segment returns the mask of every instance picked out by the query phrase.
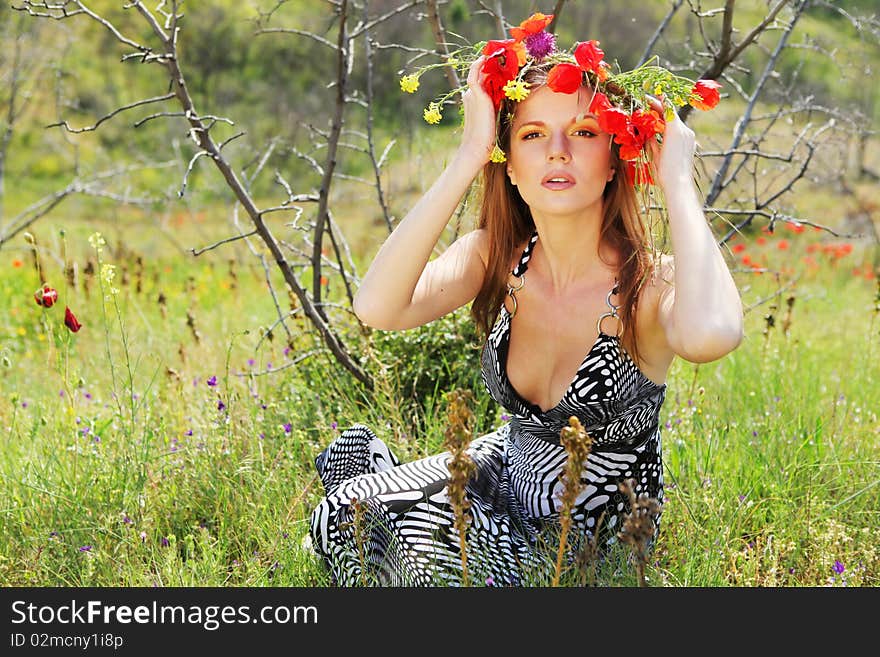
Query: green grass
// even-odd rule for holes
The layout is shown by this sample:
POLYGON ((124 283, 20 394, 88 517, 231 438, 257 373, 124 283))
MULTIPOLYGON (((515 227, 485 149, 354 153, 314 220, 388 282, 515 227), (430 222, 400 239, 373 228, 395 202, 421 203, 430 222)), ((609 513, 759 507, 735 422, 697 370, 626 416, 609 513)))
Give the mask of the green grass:
MULTIPOLYGON (((398 335, 346 331, 346 339, 378 382, 370 394, 322 353, 279 373, 265 374, 316 344, 304 324, 293 326, 290 341, 281 329, 260 340, 274 319, 261 266, 242 256, 232 278, 227 253, 213 252, 194 260, 137 241, 140 250, 151 250, 138 284, 135 248, 124 241, 139 233, 133 226, 108 243, 101 258, 117 267, 118 296, 103 296, 99 279, 81 274, 88 258, 94 259, 85 223, 66 229, 64 240, 46 224, 37 232, 46 278, 60 290, 59 304, 47 310, 36 306, 31 296, 38 283, 27 249, 0 252, 2 455, 0 465, 0 581, 5 585, 135 586, 146 585, 327 585, 326 573, 304 543, 309 513, 322 493, 311 460, 344 426, 361 421, 373 427, 405 461, 440 451, 445 427, 444 382, 477 390, 480 432, 499 424, 501 411, 482 389, 465 336, 468 324, 461 312, 431 327, 398 335), (81 271, 77 286, 64 285, 59 257, 65 247, 81 271), (426 383, 412 357, 446 353, 426 383), (73 335, 62 324, 64 304, 73 308, 85 328, 73 335), (185 320, 190 312, 199 341, 185 320), (161 291, 167 299, 164 310, 156 301, 161 291)), ((761 246, 749 238, 745 253, 771 270, 792 269, 786 277, 753 273, 731 261, 747 307, 773 294, 782 282, 797 278, 796 285, 747 313, 745 343, 723 360, 698 366, 675 360, 662 415, 667 494, 660 540, 647 575, 651 586, 880 584, 880 458, 876 358, 880 345, 876 280, 864 276, 871 252, 863 243, 841 257, 806 250, 825 234, 780 231, 761 246), (787 332, 783 331, 789 294, 795 297, 787 332), (775 325, 765 333, 767 314, 774 314, 775 325)), ((181 239, 206 237, 225 228, 212 219, 179 226, 181 239)), ((612 585, 633 585, 633 573, 616 568, 599 576, 612 585)))

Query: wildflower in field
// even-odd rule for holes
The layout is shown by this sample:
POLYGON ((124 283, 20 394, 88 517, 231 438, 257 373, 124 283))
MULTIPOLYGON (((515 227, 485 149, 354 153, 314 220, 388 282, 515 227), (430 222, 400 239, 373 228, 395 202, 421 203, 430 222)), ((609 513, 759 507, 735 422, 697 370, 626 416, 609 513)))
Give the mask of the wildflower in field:
POLYGON ((103 282, 107 287, 108 294, 115 296, 119 292, 118 288, 113 287, 113 281, 115 277, 115 265, 104 263, 101 267, 101 278, 103 282))
POLYGON ((89 552, 93 549, 92 545, 85 545, 78 548, 79 553, 80 552, 89 552))
POLYGON ((247 361, 248 366, 252 368, 254 367, 256 363, 255 359, 251 358, 247 361))
POLYGON ((486 586, 494 586, 494 579, 491 575, 486 578, 485 582, 486 586))
POLYGON ((64 322, 67 328, 72 332, 76 333, 82 328, 82 324, 78 320, 69 307, 65 307, 65 317, 64 322))
POLYGON ((212 375, 206 382, 208 386, 213 387, 217 385, 217 379, 215 375, 212 375))
POLYGON ((789 244, 787 240, 783 239, 777 243, 777 248, 780 250, 786 250, 789 248, 789 244))
POLYGON ((47 284, 44 283, 42 287, 37 290, 34 295, 35 302, 40 306, 47 308, 53 307, 58 298, 58 291, 47 284))
POLYGON ((140 538, 142 542, 146 542, 147 536, 145 531, 141 531, 139 534, 139 538, 140 538))
POLYGON ((332 430, 336 430, 338 426, 338 423, 335 421, 334 420, 331 424, 331 428, 332 430))
POLYGON ((163 547, 167 547, 171 544, 170 543, 169 539, 167 537, 163 536, 160 541, 161 546, 163 547))
POLYGON ((222 400, 218 399, 217 406, 217 410, 221 412, 225 410, 226 406, 224 402, 222 400))
POLYGON ((94 250, 100 252, 106 243, 101 233, 99 232, 94 232, 88 239, 89 243, 94 250))
POLYGON ((18 259, 14 259, 12 262, 12 266, 15 268, 20 268, 24 265, 22 261, 18 259))
POLYGON ((845 571, 845 567, 843 563, 838 560, 835 560, 833 567, 834 572, 841 574, 845 571))
POLYGON ((292 424, 289 422, 283 425, 284 432, 288 434, 290 434, 292 430, 292 424))
POLYGON ((698 80, 691 92, 690 105, 701 110, 709 110, 715 107, 718 103, 720 99, 720 95, 718 91, 722 86, 714 80, 698 80))
POLYGON ((740 243, 735 245, 732 248, 732 252, 735 253, 739 253, 743 252, 746 248, 745 244, 740 243))

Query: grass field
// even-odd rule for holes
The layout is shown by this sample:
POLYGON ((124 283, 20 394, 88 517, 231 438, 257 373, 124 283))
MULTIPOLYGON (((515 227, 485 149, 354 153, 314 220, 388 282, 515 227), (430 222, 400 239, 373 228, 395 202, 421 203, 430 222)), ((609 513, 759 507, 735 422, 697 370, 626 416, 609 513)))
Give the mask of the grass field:
MULTIPOLYGON (((321 565, 304 543, 309 513, 322 493, 311 462, 323 446, 354 421, 371 425, 405 461, 441 450, 445 426, 444 381, 476 391, 479 431, 501 423, 501 413, 481 387, 474 349, 466 348, 471 330, 464 312, 397 338, 349 324, 342 337, 377 380, 375 391, 367 392, 321 351, 290 367, 290 362, 318 346, 304 322, 266 332, 276 316, 263 267, 240 246, 192 258, 138 237, 155 231, 155 219, 134 219, 117 232, 108 221, 45 221, 34 231, 43 275, 60 293, 56 306, 43 309, 32 300, 39 283, 31 246, 22 240, 0 253, 0 367, 2 451, 0 462, 0 582, 5 586, 320 586, 328 583, 321 565), (84 326, 74 334, 63 323, 66 304, 84 326), (88 241, 98 229, 107 243, 97 251, 88 241), (429 361, 436 371, 420 380, 418 366, 429 361), (65 278, 63 262, 76 263, 76 278, 65 278), (101 276, 103 264, 115 266, 114 277, 101 276)), ((880 384, 880 294, 869 241, 835 239, 821 231, 778 228, 774 235, 758 232, 731 242, 730 261, 746 307, 746 339, 736 351, 719 361, 699 366, 675 360, 662 413, 666 490, 661 537, 645 575, 652 586, 872 586, 880 583, 880 384)), ((221 219, 189 214, 164 219, 179 240, 198 245, 227 229, 221 219)), ((624 568, 599 574, 599 584, 632 586, 634 574, 624 568)), ((340 326, 350 314, 340 309, 335 319, 340 326)))

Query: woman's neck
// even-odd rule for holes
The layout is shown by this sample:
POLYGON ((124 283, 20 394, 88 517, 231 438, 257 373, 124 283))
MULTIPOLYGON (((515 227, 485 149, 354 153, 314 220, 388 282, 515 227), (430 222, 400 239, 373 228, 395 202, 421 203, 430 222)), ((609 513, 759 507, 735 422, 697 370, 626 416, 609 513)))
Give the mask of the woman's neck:
POLYGON ((545 273, 554 292, 560 293, 577 283, 602 277, 612 277, 616 272, 616 259, 608 246, 600 246, 601 215, 591 219, 582 216, 577 218, 545 217, 535 216, 534 220, 539 237, 535 256, 540 263, 539 267, 545 273))

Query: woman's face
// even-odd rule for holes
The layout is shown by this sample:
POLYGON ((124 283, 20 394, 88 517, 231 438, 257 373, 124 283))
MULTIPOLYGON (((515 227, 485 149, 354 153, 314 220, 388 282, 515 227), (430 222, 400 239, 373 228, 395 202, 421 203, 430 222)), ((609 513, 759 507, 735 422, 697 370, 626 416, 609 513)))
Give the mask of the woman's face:
POLYGON ((512 127, 507 170, 509 177, 534 215, 579 215, 597 205, 601 209, 602 195, 607 183, 615 175, 611 166, 610 135, 600 131, 596 117, 588 112, 588 108, 591 92, 583 86, 577 94, 557 93, 544 85, 535 90, 517 106, 512 127))

